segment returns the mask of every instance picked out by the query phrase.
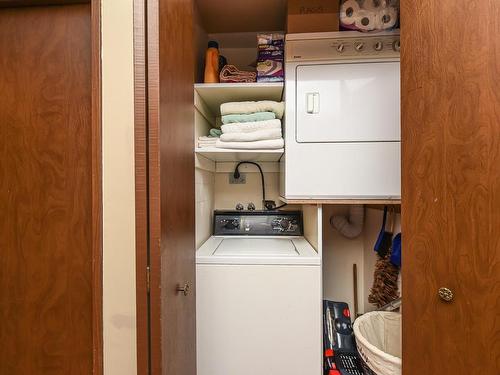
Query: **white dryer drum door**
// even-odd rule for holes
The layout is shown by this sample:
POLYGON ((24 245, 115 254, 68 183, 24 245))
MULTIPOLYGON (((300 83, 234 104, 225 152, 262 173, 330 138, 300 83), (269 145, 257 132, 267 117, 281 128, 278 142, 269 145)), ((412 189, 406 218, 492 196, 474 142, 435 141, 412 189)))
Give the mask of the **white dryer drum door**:
POLYGON ((359 142, 400 141, 400 62, 371 62, 369 63, 340 63, 324 65, 303 65, 296 68, 296 82, 297 87, 296 96, 296 136, 297 142, 307 143, 318 142, 359 142))

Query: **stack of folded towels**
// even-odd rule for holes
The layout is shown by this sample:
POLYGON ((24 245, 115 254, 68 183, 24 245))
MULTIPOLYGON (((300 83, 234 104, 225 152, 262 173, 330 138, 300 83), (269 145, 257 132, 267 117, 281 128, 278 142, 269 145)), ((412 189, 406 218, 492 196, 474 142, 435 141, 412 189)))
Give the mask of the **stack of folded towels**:
POLYGON ((222 132, 219 139, 216 139, 215 146, 219 148, 232 149, 279 149, 284 147, 284 141, 282 135, 281 119, 284 113, 284 103, 272 101, 259 101, 257 102, 234 102, 222 104, 220 108, 222 117, 222 124, 221 128, 222 132))
POLYGON ((221 130, 216 128, 212 128, 211 130, 210 128, 209 135, 207 136, 200 136, 198 139, 198 147, 201 148, 215 147, 217 139, 221 136, 222 132, 221 130))

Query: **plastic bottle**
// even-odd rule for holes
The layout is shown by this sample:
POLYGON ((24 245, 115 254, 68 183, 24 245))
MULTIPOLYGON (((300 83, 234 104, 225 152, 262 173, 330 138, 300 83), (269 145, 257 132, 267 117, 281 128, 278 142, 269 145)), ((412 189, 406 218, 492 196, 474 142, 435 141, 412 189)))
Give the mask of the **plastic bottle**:
POLYGON ((215 41, 208 41, 208 48, 206 52, 205 62, 204 81, 206 83, 219 83, 219 56, 218 43, 215 41))

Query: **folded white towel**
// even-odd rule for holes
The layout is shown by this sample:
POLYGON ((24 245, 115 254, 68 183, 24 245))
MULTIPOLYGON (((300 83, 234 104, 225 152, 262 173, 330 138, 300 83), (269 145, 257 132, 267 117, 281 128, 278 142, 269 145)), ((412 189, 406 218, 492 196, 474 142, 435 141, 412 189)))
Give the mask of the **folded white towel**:
POLYGON ((221 127, 223 134, 232 133, 248 133, 260 130, 271 129, 281 129, 281 121, 277 119, 269 120, 253 122, 239 123, 226 124, 221 127))
POLYGON ((216 146, 217 148, 236 149, 263 149, 261 150, 270 149, 279 149, 284 147, 284 142, 283 138, 279 138, 281 139, 264 140, 249 142, 226 142, 219 140, 217 141, 216 146))
POLYGON ((198 137, 198 140, 202 142, 214 142, 216 141, 218 137, 205 136, 202 136, 198 137))
POLYGON ((215 142, 213 143, 204 143, 198 144, 198 148, 214 148, 216 147, 216 143, 215 142))
POLYGON ((210 147, 214 147, 216 146, 216 142, 198 142, 198 147, 205 147, 203 146, 210 147))
POLYGON ((249 142, 263 140, 279 139, 282 138, 282 133, 281 128, 275 128, 273 129, 265 129, 247 133, 226 133, 221 135, 220 139, 224 142, 249 142))
POLYGON ((219 138, 218 137, 200 136, 199 138, 198 136, 198 141, 197 143, 199 148, 208 147, 215 147, 216 143, 216 142, 219 138))
POLYGON ((258 101, 254 102, 248 101, 246 102, 233 102, 225 103, 221 104, 220 109, 222 116, 234 114, 249 114, 259 112, 274 112, 279 120, 283 117, 285 107, 284 102, 266 101, 258 101))

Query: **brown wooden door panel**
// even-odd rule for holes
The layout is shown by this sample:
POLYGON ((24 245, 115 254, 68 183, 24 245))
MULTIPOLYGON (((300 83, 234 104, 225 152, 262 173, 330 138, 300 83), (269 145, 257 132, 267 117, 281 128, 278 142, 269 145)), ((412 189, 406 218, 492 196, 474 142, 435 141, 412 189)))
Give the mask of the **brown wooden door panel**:
POLYGON ((150 237, 151 281, 151 366, 153 374, 182 375, 196 375, 195 325, 195 220, 194 207, 195 203, 194 180, 194 102, 193 85, 194 81, 193 6, 192 0, 148 0, 148 50, 149 170, 150 237), (190 290, 187 296, 177 292, 176 288, 189 282, 190 290))
POLYGON ((452 1, 402 0, 402 151, 403 155, 402 228, 404 239, 403 277, 403 375, 438 374, 500 374, 500 114, 500 2, 493 0, 452 1), (449 287, 456 295, 451 303, 442 302, 437 293, 440 287, 449 287))
POLYGON ((92 202, 91 52, 90 5, 4 9, 0 10, 0 247, 0 374, 36 374, 87 375, 93 372, 92 255, 92 202))

